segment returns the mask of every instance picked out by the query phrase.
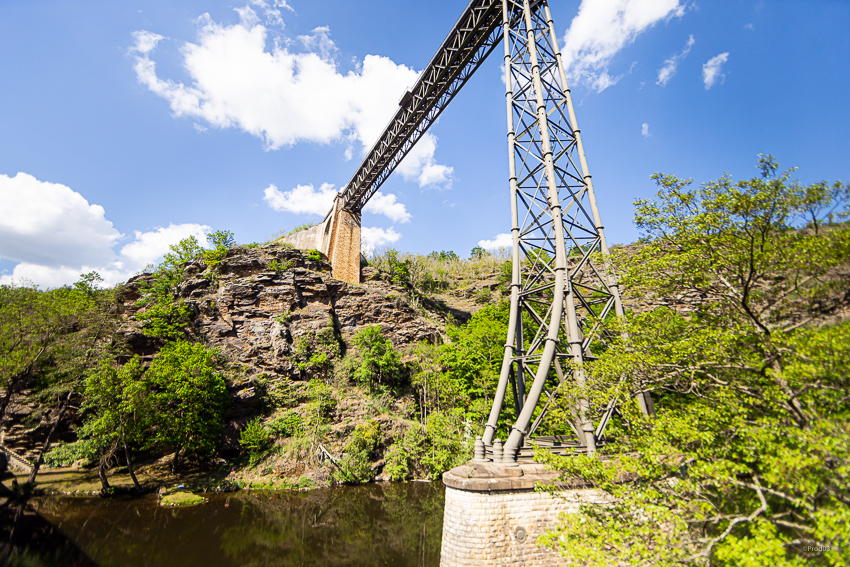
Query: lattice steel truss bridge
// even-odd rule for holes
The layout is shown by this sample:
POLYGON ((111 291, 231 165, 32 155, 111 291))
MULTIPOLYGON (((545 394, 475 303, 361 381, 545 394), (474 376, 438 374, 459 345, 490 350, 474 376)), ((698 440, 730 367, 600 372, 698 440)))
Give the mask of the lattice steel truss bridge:
MULTIPOLYGON (((334 267, 334 275, 351 282, 359 281, 360 211, 493 50, 503 46, 507 112, 508 167, 513 245, 510 317, 498 386, 482 439, 477 441, 477 456, 508 467, 531 457, 533 441, 563 454, 594 452, 616 407, 613 399, 606 407, 593 409, 583 398, 569 405, 571 435, 534 437, 544 419, 560 384, 586 382, 582 363, 593 358, 594 347, 606 341, 605 321, 624 314, 617 280, 607 267, 608 248, 550 10, 546 0, 472 0, 411 90, 403 94, 398 111, 340 194, 324 222, 312 229, 317 247, 327 253, 334 267), (494 438, 508 391, 514 399, 516 419, 504 444, 494 438)), ((644 413, 653 412, 650 396, 638 392, 637 401, 644 413)))

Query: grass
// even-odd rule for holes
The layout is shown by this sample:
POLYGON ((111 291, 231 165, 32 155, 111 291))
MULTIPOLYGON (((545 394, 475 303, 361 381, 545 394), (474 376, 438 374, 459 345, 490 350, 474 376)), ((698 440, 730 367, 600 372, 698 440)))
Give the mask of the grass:
POLYGON ((444 259, 434 254, 426 256, 418 254, 401 253, 391 248, 384 247, 376 249, 367 259, 369 266, 388 273, 392 273, 393 262, 406 264, 409 273, 410 283, 418 291, 431 292, 444 291, 463 287, 485 275, 496 274, 502 269, 502 265, 510 260, 510 249, 504 248, 477 259, 448 258, 444 259))
POLYGON ((171 507, 176 506, 190 506, 203 503, 206 499, 185 490, 179 489, 174 489, 163 493, 159 504, 164 507, 167 506, 171 507))

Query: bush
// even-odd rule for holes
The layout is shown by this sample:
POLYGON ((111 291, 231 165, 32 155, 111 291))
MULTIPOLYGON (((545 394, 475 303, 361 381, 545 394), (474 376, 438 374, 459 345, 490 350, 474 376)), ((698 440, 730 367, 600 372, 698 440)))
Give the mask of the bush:
POLYGON ((442 412, 435 412, 428 416, 428 422, 426 428, 427 439, 429 447, 423 454, 422 463, 432 479, 437 480, 443 472, 462 464, 470 458, 471 439, 466 438, 466 425, 464 413, 459 408, 442 412))
POLYGON ((289 230, 288 235, 291 235, 304 230, 311 228, 316 225, 309 223, 305 223, 294 227, 290 232, 289 230))
POLYGON ((274 433, 280 437, 296 437, 304 434, 305 428, 304 418, 294 410, 290 410, 285 412, 268 426, 274 433))
POLYGON ((312 249, 308 251, 307 257, 309 260, 317 262, 322 261, 322 255, 320 251, 316 249, 312 249))
POLYGON ((209 267, 214 267, 221 263, 226 257, 228 250, 236 245, 234 235, 231 231, 223 231, 219 230, 207 235, 207 239, 212 248, 201 253, 204 261, 209 267))
POLYGON ((276 272, 283 272, 289 270, 293 265, 293 261, 285 261, 281 262, 277 259, 273 259, 267 263, 267 268, 270 270, 276 272))
POLYGON ((149 304, 145 311, 136 315, 136 319, 142 323, 142 330, 145 335, 152 338, 158 338, 168 341, 177 340, 185 336, 185 327, 190 324, 190 310, 180 301, 175 302, 168 296, 159 296, 153 303, 149 304))
POLYGON ((290 382, 285 380, 281 380, 271 383, 267 374, 265 373, 254 379, 254 384, 255 392, 265 410, 272 411, 279 409, 292 407, 298 403, 300 397, 298 389, 290 382))
POLYGON ((308 385, 308 394, 311 400, 311 406, 320 416, 327 416, 335 410, 337 403, 333 389, 326 384, 318 380, 311 380, 308 385))
POLYGON ((399 354, 388 339, 382 335, 380 326, 374 325, 366 327, 357 333, 354 338, 354 343, 358 347, 360 363, 359 367, 354 371, 354 379, 362 385, 367 385, 370 389, 383 385, 396 386, 400 384, 404 373, 404 368, 399 354))
POLYGON ((91 439, 84 439, 68 444, 62 443, 54 447, 45 453, 44 460, 45 465, 49 468, 67 467, 79 461, 81 466, 88 467, 94 464, 98 460, 100 453, 100 448, 95 440, 91 439))
POLYGON ((425 450, 426 437, 421 427, 417 425, 409 427, 401 437, 396 439, 386 456, 385 469, 390 475, 392 481, 403 481, 420 466, 421 460, 425 450))
POLYGON ((502 263, 510 259, 510 251, 506 247, 493 253, 486 253, 469 260, 461 259, 452 251, 433 252, 427 255, 401 253, 391 248, 386 248, 379 251, 377 249, 368 259, 369 265, 376 268, 393 282, 410 286, 416 293, 425 294, 461 287, 484 274, 497 273, 502 263))
POLYGON ((203 344, 192 344, 185 341, 175 341, 162 348, 134 389, 131 398, 146 425, 146 448, 176 447, 175 460, 172 466, 176 471, 178 455, 183 451, 199 454, 212 452, 223 431, 224 412, 230 400, 224 379, 219 372, 223 359, 217 351, 208 349, 203 344))
POLYGON ((366 423, 357 426, 351 435, 344 449, 345 455, 340 462, 340 467, 344 470, 348 480, 354 482, 366 482, 372 479, 372 458, 380 439, 380 431, 377 423, 369 419, 366 423))
POLYGON ((248 423, 246 427, 240 434, 240 444, 249 452, 251 464, 254 465, 264 456, 272 444, 271 431, 264 426, 261 419, 258 417, 248 423))

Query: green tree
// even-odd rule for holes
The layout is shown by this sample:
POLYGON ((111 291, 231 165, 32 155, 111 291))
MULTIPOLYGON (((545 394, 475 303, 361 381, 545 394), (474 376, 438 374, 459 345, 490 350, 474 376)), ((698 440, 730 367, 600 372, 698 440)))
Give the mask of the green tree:
POLYGON ((235 238, 233 232, 229 231, 218 230, 207 235, 208 242, 212 248, 201 253, 204 261, 209 266, 214 267, 221 263, 226 257, 229 249, 236 245, 235 238))
POLYGON ((256 465, 266 453, 271 446, 273 441, 272 436, 272 431, 268 428, 264 426, 260 417, 256 417, 247 424, 245 428, 240 434, 240 443, 248 452, 250 456, 250 461, 252 465, 256 465))
POLYGON ((372 325, 364 328, 355 335, 354 342, 358 350, 359 364, 354 371, 354 377, 359 383, 367 385, 371 388, 384 385, 389 386, 399 385, 404 375, 404 368, 399 354, 395 349, 391 341, 382 335, 380 326, 372 325))
POLYGON ((217 370, 220 365, 220 354, 200 344, 192 344, 185 341, 175 341, 163 347, 144 375, 144 380, 136 382, 130 396, 130 402, 144 421, 141 425, 144 432, 144 445, 148 448, 175 448, 171 471, 177 472, 181 453, 209 453, 213 450, 223 431, 223 419, 228 400, 228 396, 224 379, 217 370))
POLYGON ((489 254, 485 249, 479 246, 477 246, 472 249, 470 256, 470 260, 476 261, 484 258, 488 256, 489 254))
POLYGON ((132 393, 143 378, 144 370, 138 357, 134 357, 121 367, 116 367, 107 360, 102 360, 97 371, 91 374, 86 381, 83 409, 89 411, 89 416, 80 432, 80 437, 92 440, 97 447, 101 448, 99 471, 104 490, 109 488, 104 472, 106 463, 118 446, 122 446, 130 475, 137 491, 141 491, 141 487, 135 475, 130 445, 142 435, 137 418, 137 411, 145 409, 135 407, 132 393))
POLYGON ((110 337, 116 326, 116 319, 112 304, 114 299, 111 290, 99 289, 100 276, 94 272, 83 275, 76 284, 42 292, 33 286, 0 286, 0 368, 6 391, 0 406, 0 421, 4 417, 6 408, 14 391, 26 383, 30 392, 26 401, 34 406, 33 418, 38 419, 49 414, 44 440, 28 479, 29 484, 34 482, 59 425, 73 401, 79 398, 87 376, 102 357, 107 356, 111 345, 110 337))
POLYGON ((672 175, 654 175, 660 189, 654 201, 637 201, 636 221, 646 240, 634 258, 621 257, 617 264, 630 295, 674 305, 686 296, 693 303, 684 314, 665 306, 630 318, 619 341, 587 368, 594 400, 620 396, 623 419, 611 425, 611 443, 604 448, 614 459, 541 457, 571 474, 588 478, 612 496, 609 506, 585 506, 545 540, 579 565, 713 565, 847 565, 850 559, 846 538, 850 524, 850 410, 845 393, 850 387, 850 323, 830 325, 845 304, 850 284, 841 274, 850 259, 850 228, 831 222, 845 213, 849 188, 839 183, 804 186, 790 180, 790 171, 780 174, 772 157, 759 157, 760 176, 735 183, 727 176, 696 188, 672 175), (630 400, 629 391, 652 390, 658 409, 657 418, 644 418, 630 400), (623 473, 638 480, 621 483, 623 473))
MULTIPOLYGON (((504 352, 504 346, 509 314, 509 302, 503 301, 496 305, 489 305, 477 311, 465 326, 449 326, 446 331, 450 341, 440 349, 439 361, 443 370, 443 380, 432 389, 433 402, 442 410, 457 407, 463 408, 475 422, 483 424, 492 404, 492 395, 496 388, 504 352)), ((504 405, 504 413, 499 423, 513 423, 512 396, 504 405)))
POLYGON ((378 424, 371 419, 364 423, 357 425, 349 437, 344 450, 344 456, 341 460, 339 471, 344 471, 342 480, 357 482, 365 482, 373 479, 372 468, 372 458, 376 451, 380 437, 380 430, 378 424))
POLYGON ((181 264, 191 261, 203 253, 204 251, 200 244, 195 236, 190 236, 169 247, 170 252, 165 255, 160 268, 164 271, 172 272, 176 274, 181 274, 181 264))
POLYGON ((453 251, 439 251, 441 252, 434 251, 429 254, 428 257, 445 261, 454 260, 458 260, 459 258, 457 254, 453 251))
MULTIPOLYGON (((143 324, 143 331, 147 336, 168 341, 184 338, 186 326, 190 324, 190 311, 176 295, 176 286, 183 281, 183 264, 203 255, 205 251, 193 235, 182 240, 177 244, 169 246, 170 252, 166 254, 162 263, 155 267, 151 266, 152 276, 140 285, 142 297, 136 304, 146 308, 142 311, 134 317, 143 324)), ((210 235, 215 241, 224 244, 232 241, 232 233, 219 231, 210 235)), ((226 247, 221 255, 213 249, 213 262, 220 255, 219 262, 226 254, 226 247)))

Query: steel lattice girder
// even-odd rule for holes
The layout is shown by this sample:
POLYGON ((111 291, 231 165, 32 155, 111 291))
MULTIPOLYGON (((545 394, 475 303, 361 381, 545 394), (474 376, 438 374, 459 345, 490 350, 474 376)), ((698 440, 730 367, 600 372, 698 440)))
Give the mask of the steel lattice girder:
POLYGON ((440 114, 487 57, 500 43, 502 31, 502 8, 500 0, 472 0, 438 51, 420 75, 412 90, 406 93, 400 102, 399 109, 342 192, 342 207, 358 213, 440 114))

